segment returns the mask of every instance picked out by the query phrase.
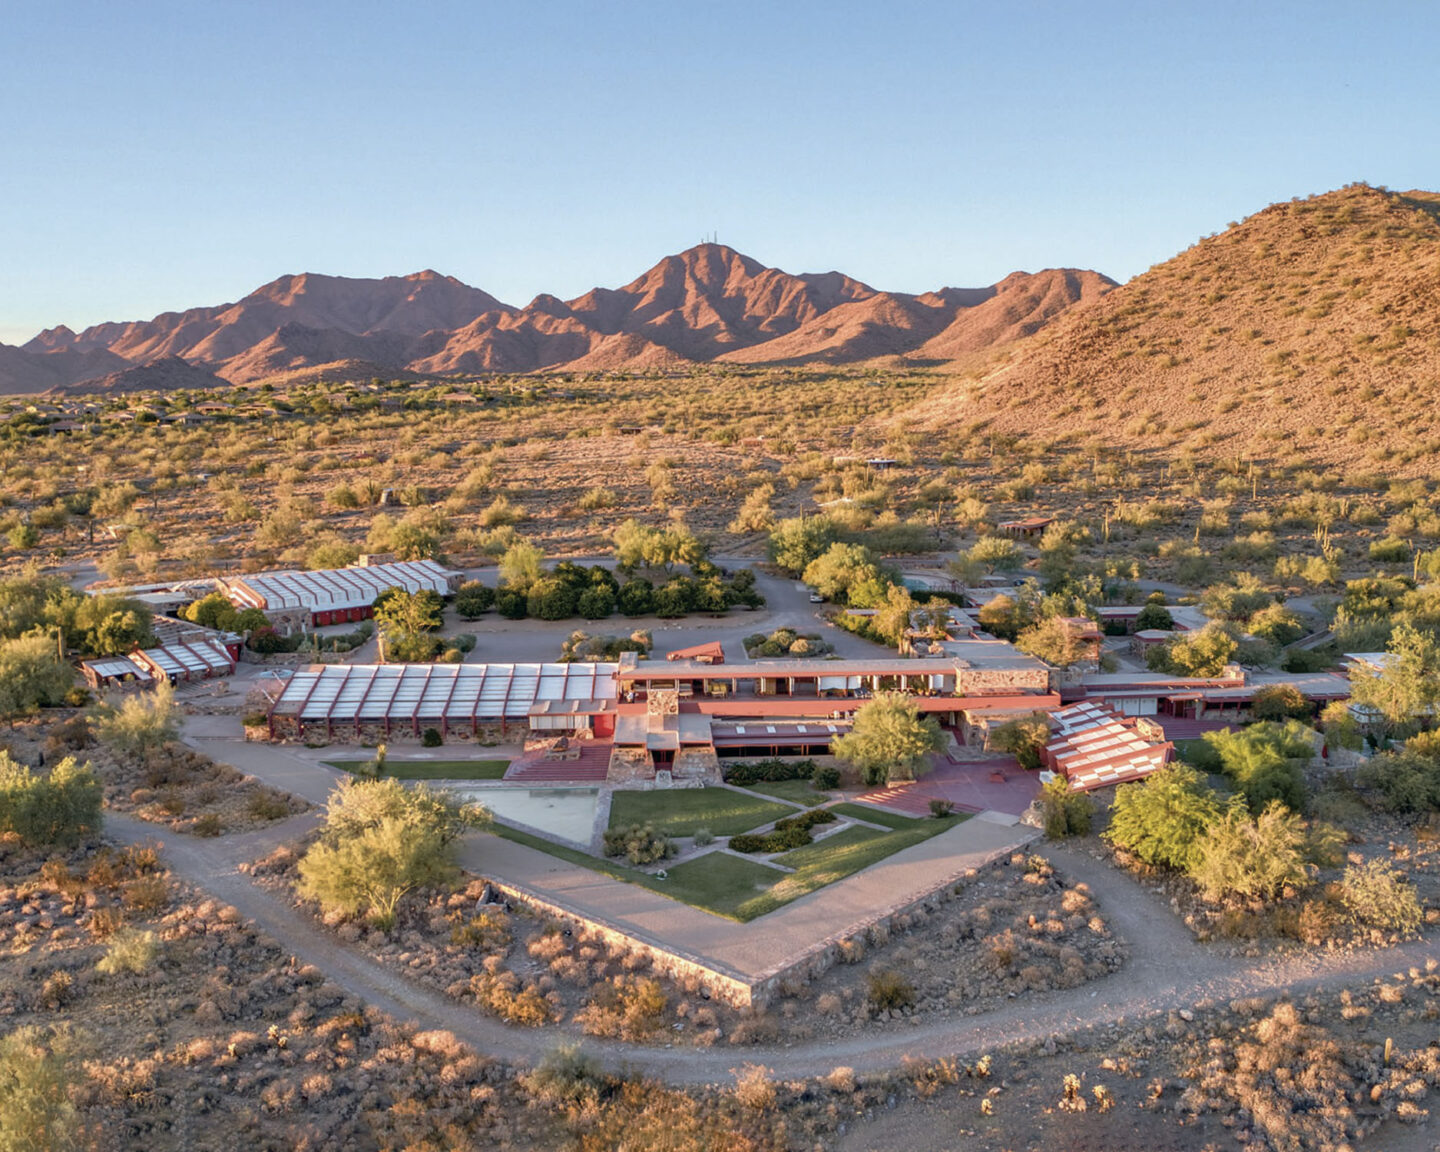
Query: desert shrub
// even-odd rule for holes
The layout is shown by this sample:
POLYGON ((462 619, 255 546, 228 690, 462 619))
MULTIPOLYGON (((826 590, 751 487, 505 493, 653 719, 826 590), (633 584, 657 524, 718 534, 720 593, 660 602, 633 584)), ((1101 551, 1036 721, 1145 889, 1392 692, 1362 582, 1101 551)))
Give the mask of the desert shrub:
POLYGON ((810 829, 818 825, 835 822, 837 818, 834 812, 828 808, 818 807, 806 811, 796 816, 786 817, 776 821, 774 827, 776 832, 784 832, 794 829, 810 829))
POLYGON ((24 1024, 0 1038, 0 1152, 46 1152, 83 1147, 80 1119, 69 1095, 77 1046, 73 1034, 66 1028, 51 1031, 24 1024))
POLYGON ((580 1105, 596 1102, 608 1083, 598 1062, 583 1053, 578 1043, 564 1042, 543 1056, 532 1071, 519 1077, 523 1087, 536 1099, 550 1105, 580 1105))
POLYGON ((224 825, 220 816, 215 813, 206 813, 196 818, 190 825, 190 831, 195 835, 208 838, 221 835, 224 830, 224 825))
POLYGON ((768 1068, 757 1064, 748 1064, 736 1072, 735 1099, 744 1107, 753 1111, 762 1111, 773 1106, 777 1096, 775 1084, 771 1081, 768 1068))
POLYGON ((937 819, 942 819, 952 814, 954 810, 954 804, 951 800, 940 799, 931 799, 929 803, 929 809, 931 816, 937 819))
POLYGON ((1135 783, 1122 785, 1117 790, 1110 823, 1103 835, 1105 839, 1149 863, 1187 871, 1198 859, 1206 832, 1221 815, 1221 807, 1215 792, 1205 785, 1197 771, 1185 764, 1178 762, 1135 783))
POLYGON ((791 760, 776 757, 755 761, 739 761, 725 766, 723 773, 725 782, 740 786, 746 786, 759 782, 777 782, 796 779, 811 779, 817 770, 813 759, 791 760))
POLYGON ((492 971, 488 969, 471 977, 471 988, 480 1006, 509 1023, 535 1028, 550 1022, 556 1015, 554 1008, 534 983, 522 985, 515 973, 503 970, 492 971))
POLYGON ((451 942, 454 946, 476 949, 486 952, 500 952, 508 947, 512 938, 508 915, 502 910, 492 909, 477 913, 468 920, 451 927, 451 942))
POLYGON ((840 770, 831 764, 815 767, 812 778, 812 786, 818 791, 829 791, 839 787, 841 780, 840 770))
POLYGON ((157 873, 146 873, 126 882, 122 887, 122 902, 127 909, 147 914, 159 912, 169 906, 169 889, 164 877, 157 873))
POLYGON ((996 727, 990 734, 989 744, 997 750, 1007 752, 1014 756, 1022 767, 1028 770, 1038 770, 1041 765, 1041 752, 1049 737, 1049 721, 1045 713, 1037 713, 1031 716, 1009 721, 996 727))
POLYGON ((869 973, 867 979, 867 1001, 874 1011, 895 1010, 913 1006, 916 1001, 916 992, 914 986, 906 977, 892 969, 883 969, 869 973))
POLYGON ((1381 805, 1391 811, 1405 813, 1423 813, 1440 809, 1440 733, 1423 733, 1410 739, 1400 749, 1375 756, 1362 767, 1357 775, 1357 781, 1361 786, 1378 794, 1381 805))
POLYGON ((468 581, 461 585, 454 598, 454 607, 458 615, 467 620, 477 619, 494 606, 496 598, 495 591, 478 581, 468 581))
POLYGON ((587 1034, 631 1040, 642 1039, 651 1035, 663 1025, 668 1001, 661 984, 655 979, 620 975, 613 977, 595 989, 588 1003, 574 1017, 587 1034))
POLYGON ((1241 806, 1233 805, 1209 829, 1191 874, 1207 899, 1217 900, 1226 895, 1273 898, 1287 887, 1300 888, 1311 882, 1305 859, 1306 835, 1301 817, 1276 800, 1256 817, 1251 817, 1241 806))
POLYGON ((105 955, 97 964, 96 971, 104 975, 114 975, 122 973, 142 974, 150 969, 155 961, 159 948, 158 938, 153 931, 126 928, 116 932, 111 937, 105 955))
POLYGON ((706 846, 714 842, 715 837, 712 831, 707 828, 702 827, 695 830, 693 836, 693 841, 696 846, 706 846))
POLYGON ((137 758, 176 739, 179 721, 173 698, 173 691, 168 683, 161 683, 149 694, 129 696, 118 708, 102 707, 95 718, 98 739, 119 753, 137 758))
POLYGON ((1278 722, 1288 719, 1302 719, 1310 715, 1311 707, 1297 688, 1289 684, 1277 684, 1262 687, 1256 690, 1252 706, 1252 712, 1256 720, 1278 722))
POLYGON ((1219 767, 1243 792, 1252 813, 1258 813, 1276 799, 1297 812, 1304 806, 1305 792, 1301 765, 1308 762, 1314 754, 1311 731, 1304 725, 1292 720, 1283 724, 1268 722, 1256 723, 1240 731, 1223 730, 1204 734, 1203 741, 1218 759, 1219 767))
POLYGON ((431 748, 441 746, 443 742, 441 734, 437 728, 432 727, 428 727, 423 731, 421 743, 423 747, 431 748))
POLYGON ((100 829, 102 817, 103 789, 87 765, 79 767, 71 756, 59 762, 47 774, 37 775, 28 767, 13 760, 8 750, 0 749, 0 833, 15 834, 26 846, 73 845, 100 829))
POLYGON ((781 852, 804 846, 813 842, 813 837, 808 827, 793 826, 785 829, 763 834, 743 834, 730 837, 727 845, 734 851, 749 854, 767 854, 781 852))
POLYGON ((344 781, 330 796, 321 836, 300 861, 298 891, 304 897, 318 901, 325 910, 352 916, 364 911, 374 925, 386 930, 393 925, 398 902, 411 889, 445 883, 456 875, 454 840, 465 830, 486 823, 489 817, 475 805, 462 805, 443 792, 433 791, 423 784, 410 788, 393 779, 344 781))
POLYGON ((1058 774, 1042 788, 1041 803, 1044 830, 1047 837, 1054 839, 1088 835, 1092 825, 1094 805, 1088 794, 1071 790, 1067 780, 1058 774))
POLYGON ((246 806, 247 813, 256 820, 272 821, 284 818, 290 814, 290 804, 279 794, 268 789, 259 789, 251 793, 246 806))
POLYGON ((1376 858, 1357 866, 1347 867, 1337 887, 1337 895, 1349 921, 1357 926, 1378 928, 1383 931, 1407 934, 1416 931, 1423 921, 1423 912, 1415 891, 1407 882, 1404 876, 1382 859, 1376 858))
POLYGON ((633 866, 643 866, 673 857, 678 849, 673 841, 659 832, 650 824, 641 825, 637 824, 622 829, 607 829, 603 834, 603 852, 608 857, 624 857, 633 866))
POLYGON ((77 714, 69 719, 51 726, 46 738, 45 749, 47 756, 62 756, 67 752, 82 751, 93 743, 90 732, 88 718, 82 714, 77 714))

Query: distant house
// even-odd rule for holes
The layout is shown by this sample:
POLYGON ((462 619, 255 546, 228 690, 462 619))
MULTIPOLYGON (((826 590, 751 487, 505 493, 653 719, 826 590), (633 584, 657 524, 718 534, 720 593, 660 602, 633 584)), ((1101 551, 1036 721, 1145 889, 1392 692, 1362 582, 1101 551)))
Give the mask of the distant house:
POLYGON ((997 526, 1000 533, 1015 538, 1029 538, 1041 535, 1045 529, 1055 522, 1055 516, 1032 516, 1025 518, 1000 522, 997 526))
POLYGON ((463 578, 460 573, 448 570, 431 560, 416 561, 311 571, 273 571, 223 579, 225 594, 240 608, 254 607, 262 611, 277 629, 285 633, 370 618, 375 599, 388 589, 397 587, 411 593, 428 590, 443 596, 454 594, 463 578))

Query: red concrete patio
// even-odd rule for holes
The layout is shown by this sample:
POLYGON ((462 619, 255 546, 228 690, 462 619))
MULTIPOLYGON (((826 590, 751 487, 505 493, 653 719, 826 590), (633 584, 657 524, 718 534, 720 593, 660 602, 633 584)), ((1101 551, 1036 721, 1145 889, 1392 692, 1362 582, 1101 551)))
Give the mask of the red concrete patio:
POLYGON ((865 793, 856 798, 858 802, 916 816, 929 815, 931 799, 949 800, 958 811, 978 812, 989 810, 1019 816, 1027 809, 1041 789, 1038 773, 1024 771, 1013 758, 994 758, 978 761, 960 761, 947 756, 938 756, 932 771, 915 782, 896 784, 865 793))

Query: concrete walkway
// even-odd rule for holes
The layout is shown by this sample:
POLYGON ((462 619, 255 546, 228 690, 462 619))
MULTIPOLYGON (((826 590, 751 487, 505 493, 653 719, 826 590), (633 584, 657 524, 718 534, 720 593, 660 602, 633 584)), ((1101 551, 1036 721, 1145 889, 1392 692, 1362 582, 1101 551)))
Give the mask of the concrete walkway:
POLYGON ((468 871, 500 880, 644 941, 701 961, 721 972, 752 981, 792 964, 824 941, 914 901, 994 859, 1026 844, 1037 834, 1033 828, 1011 826, 978 817, 891 856, 857 874, 805 896, 748 924, 739 924, 672 899, 650 889, 624 882, 522 845, 488 836, 470 836, 462 846, 460 863, 468 871))

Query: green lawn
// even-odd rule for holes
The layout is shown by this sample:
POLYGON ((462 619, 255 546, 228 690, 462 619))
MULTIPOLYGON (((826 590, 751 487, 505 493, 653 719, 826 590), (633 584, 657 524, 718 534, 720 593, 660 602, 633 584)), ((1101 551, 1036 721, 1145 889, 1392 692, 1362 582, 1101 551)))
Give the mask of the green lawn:
POLYGON ((763 894, 785 875, 777 869, 756 861, 721 852, 714 852, 669 868, 666 881, 651 880, 646 886, 656 891, 727 918, 744 920, 753 918, 741 915, 740 910, 746 902, 763 894))
MULTIPOLYGON (((420 780, 487 780, 502 779, 510 761, 497 759, 471 760, 442 760, 410 761, 387 759, 384 775, 399 779, 420 780)), ((359 773, 373 762, 368 760, 337 760, 324 762, 328 765, 352 773, 359 773)))
POLYGON ((759 917, 800 897, 858 872, 900 851, 920 843, 961 823, 966 816, 952 816, 941 819, 912 820, 910 828, 888 832, 856 827, 845 829, 822 840, 776 857, 776 861, 797 870, 784 876, 766 891, 741 902, 736 910, 736 918, 746 921, 759 917))
POLYGON ((667 836, 690 836, 698 828, 707 828, 716 836, 736 835, 795 813, 792 806, 726 788, 707 787, 699 789, 658 790, 649 792, 617 791, 613 793, 609 827, 613 829, 648 823, 667 836))
POLYGON ((761 782, 745 786, 750 791, 808 807, 812 807, 823 803, 829 799, 829 793, 816 791, 807 780, 787 780, 774 782, 761 782))
MULTIPOLYGON (((779 856, 776 861, 797 870, 786 874, 763 863, 716 851, 669 868, 663 880, 607 859, 595 857, 496 822, 492 827, 497 835, 620 880, 640 886, 723 917, 743 922, 758 918, 806 894, 844 878, 961 823, 968 816, 958 815, 940 819, 912 819, 902 828, 888 832, 859 827, 847 828, 820 841, 779 856)), ((616 793, 620 795, 652 796, 656 793, 616 793)), ((670 797, 684 793, 660 793, 670 797)))
POLYGON ((925 821, 921 818, 912 817, 875 808, 869 805, 849 803, 842 803, 834 806, 833 810, 839 815, 866 821, 893 829, 902 830, 912 829, 925 821))

